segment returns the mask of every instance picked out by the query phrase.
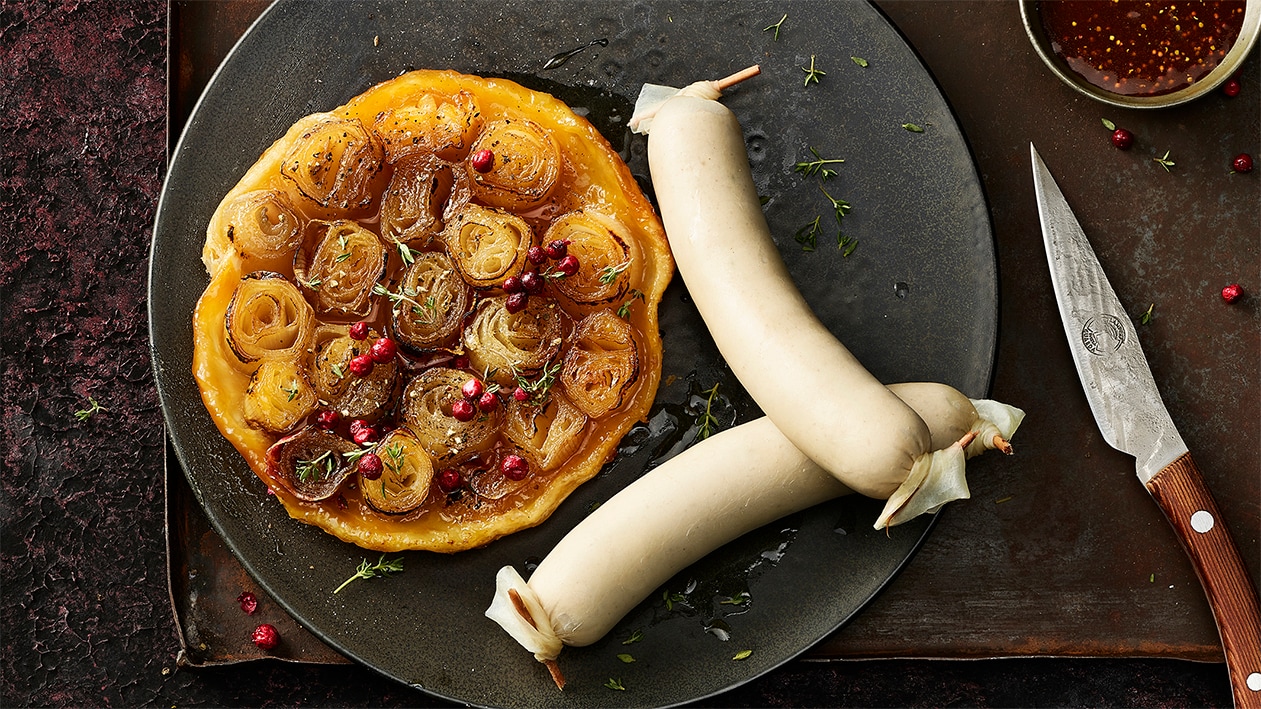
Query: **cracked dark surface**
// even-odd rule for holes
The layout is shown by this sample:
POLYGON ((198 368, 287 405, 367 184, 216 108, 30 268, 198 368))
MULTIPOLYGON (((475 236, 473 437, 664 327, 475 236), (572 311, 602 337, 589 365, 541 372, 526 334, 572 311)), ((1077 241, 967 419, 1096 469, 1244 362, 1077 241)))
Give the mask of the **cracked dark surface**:
MULTIPOLYGON (((0 287, 3 339, 2 390, 4 470, 2 482, 0 704, 7 706, 270 706, 274 705, 359 706, 434 705, 437 701, 357 666, 317 667, 269 662, 194 670, 174 669, 178 644, 167 591, 163 509, 163 425, 150 369, 146 311, 147 252, 164 168, 166 72, 166 3, 150 0, 125 3, 0 3, 0 205, 0 287), (105 409, 82 421, 74 416, 94 399, 105 409)), ((1157 660, 1033 660, 955 663, 902 661, 821 664, 797 662, 730 693, 702 702, 707 706, 879 705, 1131 705, 1164 706, 1229 705, 1221 666, 1157 660)))

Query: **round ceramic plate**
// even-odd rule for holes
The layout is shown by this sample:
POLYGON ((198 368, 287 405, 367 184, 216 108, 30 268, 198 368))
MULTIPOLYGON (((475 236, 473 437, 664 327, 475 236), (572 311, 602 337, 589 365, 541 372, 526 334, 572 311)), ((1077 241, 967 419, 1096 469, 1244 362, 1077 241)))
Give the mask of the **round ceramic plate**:
MULTIPOLYGON (((542 666, 485 616, 498 567, 511 563, 525 572, 586 514, 649 468, 696 441, 707 389, 719 385, 712 409, 723 428, 759 414, 724 364, 678 278, 671 286, 660 310, 666 356, 661 387, 650 420, 629 432, 616 459, 540 526, 457 556, 403 553, 405 572, 332 591, 371 554, 290 519, 210 422, 191 374, 191 313, 207 281, 199 257, 206 225, 219 200, 267 146, 304 114, 332 109, 369 87, 412 68, 451 68, 472 74, 506 77, 561 98, 589 118, 622 154, 651 197, 643 139, 624 128, 643 82, 678 86, 759 63, 764 73, 730 91, 724 101, 741 119, 765 211, 791 274, 826 323, 882 381, 937 380, 977 397, 988 390, 996 339, 996 268, 987 207, 966 141, 940 91, 911 48, 875 8, 861 2, 496 2, 285 2, 268 10, 234 49, 208 87, 176 148, 158 211, 151 261, 150 306, 155 373, 171 437, 192 487, 213 525, 261 585, 304 625, 341 652, 401 682, 451 700, 478 705, 573 707, 670 705, 706 697, 750 680, 799 655, 854 616, 908 560, 932 524, 925 518, 884 533, 870 529, 881 504, 856 497, 825 504, 749 534, 684 571, 640 605, 600 644, 564 650, 560 662, 570 684, 559 693, 542 666), (793 169, 816 156, 845 159, 826 182, 793 169), (828 195, 851 204, 842 232, 857 245, 846 255, 838 246, 837 219, 828 195), (818 218, 816 248, 807 252, 794 236, 818 218), (810 63, 823 72, 807 84, 810 63)), ((611 551, 608 564, 634 563, 611 551)))

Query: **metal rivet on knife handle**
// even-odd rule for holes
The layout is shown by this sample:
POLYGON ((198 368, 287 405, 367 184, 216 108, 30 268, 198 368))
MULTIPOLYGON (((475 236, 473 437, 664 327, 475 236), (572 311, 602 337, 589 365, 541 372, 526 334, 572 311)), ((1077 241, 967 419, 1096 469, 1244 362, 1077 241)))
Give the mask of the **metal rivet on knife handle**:
POLYGON ((1214 523, 1221 515, 1189 453, 1179 458, 1150 479, 1146 486, 1169 520, 1186 550, 1203 585, 1218 626, 1227 662, 1236 707, 1261 707, 1261 613, 1258 609, 1257 593, 1226 525, 1214 523), (1197 527, 1197 522, 1207 518, 1209 525, 1197 527))

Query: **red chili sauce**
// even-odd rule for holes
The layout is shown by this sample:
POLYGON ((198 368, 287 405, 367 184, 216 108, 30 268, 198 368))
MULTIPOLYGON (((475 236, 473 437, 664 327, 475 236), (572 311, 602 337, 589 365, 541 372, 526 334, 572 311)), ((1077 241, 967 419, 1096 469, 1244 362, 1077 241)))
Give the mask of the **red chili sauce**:
POLYGON ((1039 5, 1039 13, 1053 50, 1073 71, 1095 86, 1117 94, 1131 96, 1157 96, 1177 91, 1203 78, 1215 68, 1239 36, 1245 13, 1245 0, 1183 0, 1172 2, 1133 0, 1043 0, 1039 5))

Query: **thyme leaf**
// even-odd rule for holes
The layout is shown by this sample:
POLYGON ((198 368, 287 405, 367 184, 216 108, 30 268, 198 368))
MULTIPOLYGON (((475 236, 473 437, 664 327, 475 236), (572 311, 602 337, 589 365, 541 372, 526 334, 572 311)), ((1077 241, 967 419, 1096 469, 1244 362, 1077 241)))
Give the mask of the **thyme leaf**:
POLYGON ((621 273, 622 273, 630 266, 630 261, 628 260, 618 265, 611 265, 604 268, 599 278, 599 282, 606 285, 613 283, 621 273))
POLYGON ((382 554, 379 560, 374 564, 370 564, 367 559, 363 560, 354 574, 332 592, 336 594, 352 582, 359 579, 369 579, 375 577, 384 577, 390 574, 403 571, 403 561, 402 557, 389 561, 385 561, 385 554, 382 554))
POLYGON ((1170 160, 1169 157, 1171 151, 1167 150, 1163 156, 1158 158, 1153 158, 1153 161, 1161 165, 1167 172, 1171 172, 1170 168, 1176 165, 1175 161, 1170 160))
POLYGON ((1154 317, 1153 310, 1154 312, 1154 302, 1149 307, 1140 317, 1139 321, 1141 325, 1148 325, 1154 317))
POLYGON ((740 661, 746 659, 751 656, 753 651, 749 649, 745 649, 735 654, 731 659, 735 661, 740 661))
POLYGON ((300 391, 296 382, 291 382, 289 387, 281 387, 281 390, 287 394, 287 401, 291 403, 300 391))
POLYGON ((636 629, 631 632, 628 638, 621 643, 623 645, 629 645, 641 641, 644 637, 642 630, 636 629))
POLYGON ((331 475, 336 464, 331 451, 325 451, 312 460, 297 460, 295 470, 301 482, 306 483, 318 479, 327 477, 331 475))
POLYGON ((864 68, 868 67, 869 64, 868 61, 863 58, 855 56, 851 56, 851 60, 857 65, 864 68))
POLYGON ((401 260, 405 266, 409 266, 413 264, 415 260, 414 252, 403 242, 396 240, 395 241, 401 260))
POLYGON ((821 216, 816 216, 815 220, 798 229, 794 235, 794 239, 797 243, 802 244, 803 251, 810 252, 814 251, 817 245, 817 236, 820 226, 821 216))
POLYGON ((629 317, 631 306, 636 299, 643 301, 645 301, 645 295, 637 289, 630 289, 629 293, 630 297, 620 306, 617 312, 618 316, 624 319, 629 317))
POLYGON ((778 41, 780 30, 785 20, 787 19, 788 15, 784 14, 779 21, 762 29, 762 31, 765 32, 773 30, 774 32, 773 37, 773 41, 778 41))
POLYGON ((1117 127, 1115 123, 1106 118, 1101 119, 1103 126, 1107 129, 1111 131, 1115 131, 1117 127))
POLYGON ((819 77, 827 75, 825 71, 816 68, 816 55, 811 55, 810 63, 809 67, 801 67, 806 74, 804 86, 808 87, 812 83, 819 84, 819 77))
POLYGON ((900 126, 906 130, 913 133, 924 133, 924 128, 914 123, 908 123, 904 123, 900 126))
POLYGON ((109 411, 103 407, 93 398, 89 396, 89 403, 87 408, 78 410, 74 412, 74 417, 80 421, 86 421, 96 414, 109 411))
POLYGON ((814 156, 816 160, 797 162, 794 166, 794 172, 800 173, 806 177, 819 176, 821 180, 825 182, 838 174, 835 170, 827 167, 827 165, 844 163, 845 159, 825 159, 821 155, 813 146, 808 149, 814 156))
POLYGON ((609 689, 614 690, 621 691, 625 691, 625 688, 619 679, 610 678, 603 686, 609 689))
POLYGON ((702 440, 707 438, 712 434, 719 423, 712 413, 712 406, 718 390, 719 384, 715 383, 713 387, 703 392, 706 396, 706 403, 705 410, 699 420, 699 427, 698 438, 702 440))
POLYGON ((620 653, 615 656, 621 661, 626 664, 635 663, 635 658, 631 654, 627 653, 620 653))

